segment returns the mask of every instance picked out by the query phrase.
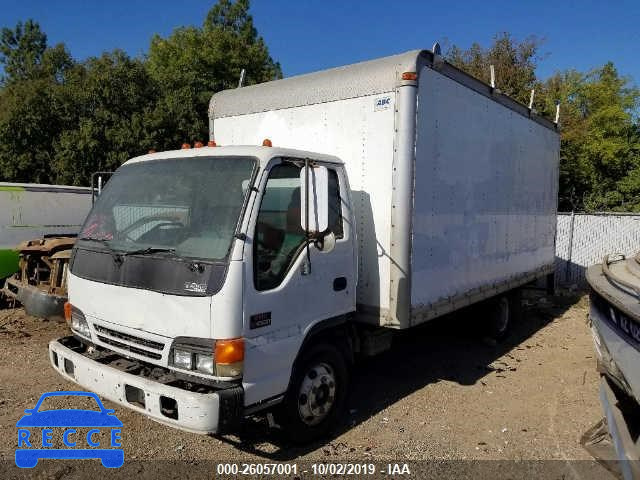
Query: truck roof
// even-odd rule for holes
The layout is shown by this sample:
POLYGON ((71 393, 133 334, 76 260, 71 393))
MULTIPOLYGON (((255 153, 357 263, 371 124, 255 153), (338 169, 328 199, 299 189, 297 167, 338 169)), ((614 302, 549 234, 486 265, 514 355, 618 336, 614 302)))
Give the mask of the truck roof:
POLYGON ((338 158, 334 156, 313 152, 287 148, 259 146, 249 146, 224 146, 193 148, 186 149, 172 150, 146 154, 130 159, 126 164, 155 160, 160 160, 182 158, 222 156, 256 157, 260 161, 261 165, 265 165, 271 158, 278 157, 309 158, 315 160, 331 163, 342 164, 343 162, 338 158))
POLYGON ((526 106, 503 94, 497 89, 472 76, 443 60, 440 55, 435 55, 429 50, 418 49, 399 54, 358 63, 239 88, 224 90, 213 94, 209 104, 209 118, 214 119, 309 105, 390 92, 399 86, 408 83, 401 78, 404 72, 415 72, 419 74, 422 67, 427 66, 522 115, 554 131, 557 126, 548 119, 538 116, 526 106))

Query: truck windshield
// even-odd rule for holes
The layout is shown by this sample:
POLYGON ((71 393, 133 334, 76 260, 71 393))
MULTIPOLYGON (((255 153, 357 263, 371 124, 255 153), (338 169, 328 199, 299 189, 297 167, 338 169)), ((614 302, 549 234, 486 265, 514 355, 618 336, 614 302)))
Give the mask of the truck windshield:
POLYGON ((108 182, 87 219, 79 236, 80 240, 99 240, 111 251, 136 254, 142 252, 150 254, 162 252, 184 257, 208 260, 221 260, 227 256, 256 163, 255 159, 247 157, 194 157, 140 162, 122 166, 108 182))

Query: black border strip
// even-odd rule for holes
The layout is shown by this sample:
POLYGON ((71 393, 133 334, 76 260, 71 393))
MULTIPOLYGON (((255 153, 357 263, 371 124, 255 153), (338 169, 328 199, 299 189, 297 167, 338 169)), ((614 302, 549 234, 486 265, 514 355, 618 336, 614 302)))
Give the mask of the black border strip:
POLYGON ((23 191, 41 193, 68 193, 86 195, 90 195, 93 193, 89 187, 80 187, 76 188, 64 187, 46 186, 48 187, 40 186, 37 187, 33 186, 25 186, 23 191))

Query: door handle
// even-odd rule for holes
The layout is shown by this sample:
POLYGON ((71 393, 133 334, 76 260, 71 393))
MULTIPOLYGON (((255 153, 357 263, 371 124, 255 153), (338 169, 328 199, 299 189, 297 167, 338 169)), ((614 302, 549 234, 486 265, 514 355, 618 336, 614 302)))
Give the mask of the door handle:
POLYGON ((333 280, 333 290, 336 291, 340 291, 345 289, 347 285, 347 281, 346 277, 338 277, 333 280))

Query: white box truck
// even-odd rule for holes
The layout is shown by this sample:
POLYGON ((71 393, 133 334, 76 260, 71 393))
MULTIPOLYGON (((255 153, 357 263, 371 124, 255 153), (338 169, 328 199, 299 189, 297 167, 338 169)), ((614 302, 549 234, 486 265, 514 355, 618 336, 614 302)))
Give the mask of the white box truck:
POLYGON ((63 376, 112 400, 174 427, 202 433, 222 433, 234 428, 242 417, 270 409, 291 437, 302 442, 326 433, 343 408, 351 364, 360 356, 388 348, 392 332, 406 329, 465 306, 491 299, 501 314, 498 332, 505 328, 511 291, 553 271, 560 139, 555 125, 427 51, 413 52, 214 94, 210 104, 210 140, 208 146, 148 154, 128 161, 111 178, 89 216, 74 249, 69 278, 68 318, 74 335, 50 342, 51 363, 63 376))

